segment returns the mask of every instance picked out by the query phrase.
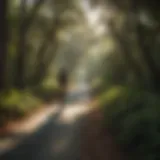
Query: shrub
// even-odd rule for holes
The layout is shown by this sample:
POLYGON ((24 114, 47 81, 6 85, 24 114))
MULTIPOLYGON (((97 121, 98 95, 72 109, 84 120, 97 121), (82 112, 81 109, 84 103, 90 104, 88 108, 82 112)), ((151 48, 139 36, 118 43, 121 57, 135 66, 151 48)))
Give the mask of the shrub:
POLYGON ((53 100, 59 96, 61 92, 57 84, 51 83, 52 84, 48 83, 50 84, 46 83, 41 84, 43 85, 37 86, 34 88, 33 89, 33 94, 39 98, 45 100, 45 101, 49 101, 53 100))
POLYGON ((23 92, 21 92, 17 90, 11 90, 7 93, 1 93, 0 98, 0 125, 2 125, 8 121, 11 120, 23 117, 24 116, 31 112, 35 109, 40 106, 41 102, 38 98, 36 98, 31 94, 30 93, 25 91, 23 92))
POLYGON ((131 158, 136 159, 134 158, 143 159, 152 159, 159 158, 160 156, 158 149, 160 145, 160 103, 159 96, 145 91, 122 87, 121 86, 113 87, 101 96, 99 98, 99 102, 102 110, 104 114, 104 121, 105 125, 109 128, 111 132, 119 144, 120 143, 124 149, 124 150, 128 152, 131 158))

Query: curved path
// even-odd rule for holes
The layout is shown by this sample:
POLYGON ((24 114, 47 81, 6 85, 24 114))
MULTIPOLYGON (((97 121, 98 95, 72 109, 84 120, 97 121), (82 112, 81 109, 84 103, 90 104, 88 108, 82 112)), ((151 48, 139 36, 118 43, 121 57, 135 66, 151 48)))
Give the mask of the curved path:
POLYGON ((27 138, 20 144, 15 148, 0 156, 0 160, 81 160, 81 155, 80 144, 81 146, 80 137, 80 132, 85 119, 85 115, 89 110, 87 105, 89 98, 89 90, 85 87, 81 86, 79 89, 75 89, 69 92, 66 97, 65 104, 60 104, 59 108, 55 114, 49 118, 49 120, 37 131, 32 135, 27 138))

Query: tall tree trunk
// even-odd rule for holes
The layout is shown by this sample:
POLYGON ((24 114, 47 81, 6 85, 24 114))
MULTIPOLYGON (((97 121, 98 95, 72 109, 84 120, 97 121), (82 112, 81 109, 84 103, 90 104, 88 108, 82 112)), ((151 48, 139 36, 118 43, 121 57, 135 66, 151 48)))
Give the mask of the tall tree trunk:
POLYGON ((44 79, 46 74, 47 74, 48 69, 55 55, 55 53, 57 49, 57 43, 56 36, 56 32, 60 24, 60 22, 58 18, 57 18, 53 20, 53 24, 52 25, 53 27, 47 32, 45 37, 46 37, 39 50, 38 49, 37 58, 37 65, 35 67, 36 71, 35 69, 34 75, 30 78, 32 79, 29 80, 31 85, 40 84, 43 80, 44 79), (48 48, 51 43, 55 44, 54 45, 54 51, 53 55, 50 55, 50 58, 46 61, 45 62, 46 52, 48 48))
POLYGON ((7 26, 8 28, 7 19, 7 7, 8 1, 6 0, 1 0, 0 3, 0 20, 1 24, 0 31, 0 91, 6 88, 6 69, 7 53, 7 41, 8 31, 7 26))
POLYGON ((17 63, 17 67, 15 80, 16 87, 20 89, 24 89, 25 85, 24 76, 25 58, 25 53, 26 55, 25 51, 26 35, 26 27, 24 21, 25 21, 26 13, 26 0, 21 0, 20 17, 20 22, 19 39, 18 50, 17 63))
POLYGON ((126 65, 128 62, 128 67, 132 70, 137 78, 142 78, 143 75, 142 74, 141 68, 140 67, 134 58, 131 52, 131 49, 130 48, 128 39, 126 38, 124 34, 117 32, 115 28, 114 30, 114 26, 111 22, 110 27, 110 29, 112 33, 112 35, 115 39, 119 45, 120 48, 123 55, 124 55, 124 59, 126 60, 126 65))
POLYGON ((24 22, 24 26, 26 27, 26 32, 29 30, 32 23, 36 17, 38 11, 45 1, 46 0, 37 0, 37 1, 33 7, 33 10, 32 8, 31 12, 27 18, 26 18, 24 22))
POLYGON ((137 20, 136 30, 137 34, 137 41, 141 51, 141 54, 149 70, 150 74, 150 78, 152 82, 152 84, 154 91, 159 92, 160 92, 160 70, 156 64, 152 55, 153 50, 153 46, 150 44, 153 44, 154 46, 156 36, 159 32, 159 26, 155 29, 150 38, 149 43, 147 42, 146 44, 146 37, 150 34, 146 32, 144 26, 142 26, 138 20, 139 18, 138 16, 139 10, 143 8, 144 7, 151 7, 152 9, 157 7, 158 5, 155 4, 159 2, 157 1, 156 3, 151 1, 147 1, 153 4, 151 5, 150 5, 144 1, 143 0, 141 4, 140 2, 142 1, 134 1, 132 0, 132 7, 131 9, 134 13, 136 17, 135 19, 137 20))
POLYGON ((29 16, 27 18, 26 11, 26 5, 27 1, 25 0, 21 0, 20 17, 20 26, 18 50, 17 63, 16 73, 15 78, 15 86, 20 89, 24 89, 26 87, 25 76, 24 77, 25 71, 25 66, 26 44, 26 35, 33 21, 34 20, 37 13, 37 12, 41 6, 44 2, 44 0, 38 0, 33 7, 33 8, 29 16))
MULTIPOLYGON (((143 27, 142 29, 139 25, 137 28, 138 36, 138 41, 141 51, 141 53, 145 61, 145 62, 147 65, 150 72, 151 79, 153 84, 154 90, 160 92, 160 70, 156 64, 156 63, 153 58, 152 53, 153 55, 152 50, 153 50, 150 46, 149 44, 145 44, 145 32, 143 35, 143 27)), ((153 40, 150 42, 154 42, 154 37, 153 40)))

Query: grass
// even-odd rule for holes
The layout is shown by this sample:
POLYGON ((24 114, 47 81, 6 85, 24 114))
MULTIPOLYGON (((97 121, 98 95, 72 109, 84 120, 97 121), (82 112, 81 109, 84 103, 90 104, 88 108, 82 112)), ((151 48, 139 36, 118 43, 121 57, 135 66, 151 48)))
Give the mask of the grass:
POLYGON ((7 93, 1 93, 0 98, 0 126, 4 125, 6 122, 12 120, 23 117, 33 111, 33 110, 38 108, 42 102, 41 100, 35 97, 30 93, 26 91, 21 92, 21 91, 16 90, 12 89, 7 93))
POLYGON ((40 86, 35 86, 37 87, 33 88, 33 94, 39 98, 44 100, 46 102, 50 101, 49 102, 59 97, 61 92, 61 91, 57 84, 52 82, 53 83, 45 82, 40 86))
POLYGON ((58 97, 61 92, 56 83, 50 83, 46 82, 41 85, 31 89, 27 89, 23 91, 12 89, 7 92, 3 93, 0 94, 0 127, 4 125, 9 121, 11 121, 17 119, 22 118, 25 116, 26 116, 42 106, 41 104, 52 100, 58 97))

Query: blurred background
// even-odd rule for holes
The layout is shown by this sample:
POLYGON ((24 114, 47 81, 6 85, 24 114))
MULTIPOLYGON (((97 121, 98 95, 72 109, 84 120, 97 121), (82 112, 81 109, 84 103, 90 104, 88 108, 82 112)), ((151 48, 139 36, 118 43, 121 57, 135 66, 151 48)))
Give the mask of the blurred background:
POLYGON ((0 17, 1 21, 0 38, 0 127, 4 127, 8 122, 20 119, 38 109, 44 104, 57 100, 62 91, 58 81, 57 76, 61 68, 65 68, 68 75, 68 91, 84 89, 87 94, 81 94, 88 97, 86 99, 96 99, 98 103, 97 107, 103 115, 104 126, 107 127, 115 138, 117 143, 133 158, 141 157, 143 159, 159 159, 160 133, 160 102, 159 98, 160 90, 160 20, 160 2, 156 0, 60 0, 0 0, 0 17))

